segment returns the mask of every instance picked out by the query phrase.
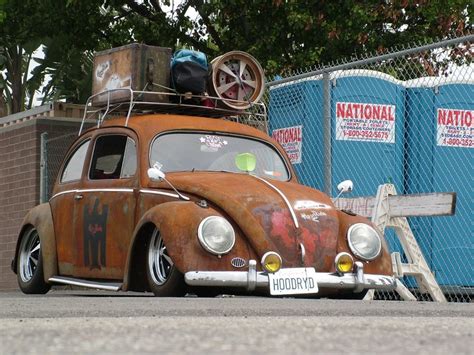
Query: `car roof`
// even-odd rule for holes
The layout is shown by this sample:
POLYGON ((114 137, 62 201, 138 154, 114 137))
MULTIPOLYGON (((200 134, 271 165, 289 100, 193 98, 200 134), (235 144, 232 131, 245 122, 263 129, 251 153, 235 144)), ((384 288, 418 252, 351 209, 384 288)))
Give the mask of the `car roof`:
MULTIPOLYGON (((149 114, 147 115, 139 115, 130 117, 128 121, 127 127, 135 131, 140 138, 145 139, 151 139, 158 134, 162 132, 178 130, 187 130, 210 131, 239 134, 255 137, 266 140, 270 137, 265 133, 255 128, 249 126, 224 119, 192 116, 165 114, 149 114)), ((126 118, 113 118, 105 120, 100 128, 94 127, 86 131, 89 132, 103 128, 120 127, 125 127, 126 122, 126 118)))

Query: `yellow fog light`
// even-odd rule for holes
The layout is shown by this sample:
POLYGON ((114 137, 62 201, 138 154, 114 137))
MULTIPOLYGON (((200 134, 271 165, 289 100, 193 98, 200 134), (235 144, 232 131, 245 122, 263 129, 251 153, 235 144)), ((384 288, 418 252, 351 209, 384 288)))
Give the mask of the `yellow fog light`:
POLYGON ((276 253, 271 251, 266 253, 262 256, 261 262, 262 266, 267 272, 274 273, 280 270, 282 264, 282 260, 280 256, 276 253))
POLYGON ((341 273, 345 273, 350 272, 352 271, 354 262, 352 256, 349 254, 345 252, 341 252, 336 256, 335 261, 335 266, 337 271, 341 273))

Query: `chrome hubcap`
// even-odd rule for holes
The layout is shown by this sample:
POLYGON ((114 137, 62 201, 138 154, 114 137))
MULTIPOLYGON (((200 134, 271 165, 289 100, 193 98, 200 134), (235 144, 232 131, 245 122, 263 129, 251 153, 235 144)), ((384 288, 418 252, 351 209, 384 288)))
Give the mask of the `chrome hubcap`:
POLYGON ((40 247, 40 239, 38 234, 36 230, 32 229, 23 239, 21 244, 20 253, 19 263, 20 269, 19 267, 20 276, 23 282, 29 282, 34 275, 38 266, 39 258, 41 250, 40 247))
POLYGON ((150 270, 149 270, 154 282, 158 285, 163 285, 167 280, 170 275, 173 268, 173 263, 171 259, 168 254, 161 235, 156 228, 152 236, 149 249, 148 256, 148 263, 150 270))

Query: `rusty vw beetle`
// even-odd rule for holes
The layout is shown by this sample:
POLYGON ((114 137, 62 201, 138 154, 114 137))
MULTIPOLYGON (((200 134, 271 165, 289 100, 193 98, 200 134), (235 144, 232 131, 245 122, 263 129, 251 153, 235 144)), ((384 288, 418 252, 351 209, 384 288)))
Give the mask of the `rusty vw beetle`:
POLYGON ((299 184, 294 170, 281 146, 267 135, 252 127, 225 120, 177 115, 153 114, 124 119, 110 119, 98 128, 89 129, 75 141, 66 155, 50 200, 32 209, 25 218, 20 232, 12 268, 17 273, 20 289, 26 293, 46 293, 53 284, 67 284, 107 290, 151 291, 158 296, 179 296, 191 292, 202 294, 221 292, 361 298, 370 289, 392 290, 395 286, 390 257, 385 240, 367 219, 336 208, 330 198, 322 192, 299 184))

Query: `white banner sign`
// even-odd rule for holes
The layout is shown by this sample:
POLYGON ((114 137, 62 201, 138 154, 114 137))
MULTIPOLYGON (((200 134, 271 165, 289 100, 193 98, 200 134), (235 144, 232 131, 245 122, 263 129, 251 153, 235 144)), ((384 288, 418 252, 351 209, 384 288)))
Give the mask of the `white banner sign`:
POLYGON ((457 147, 474 148, 474 128, 473 124, 474 114, 473 110, 440 109, 439 109, 437 111, 437 145, 440 146, 457 147))
POLYGON ((388 143, 395 143, 395 124, 396 120, 395 115, 396 105, 391 105, 364 103, 342 102, 336 102, 336 140, 366 141, 388 143))
POLYGON ((297 126, 289 127, 273 130, 272 137, 282 145, 286 152, 289 157, 292 164, 296 164, 301 163, 302 155, 302 126, 297 126))

